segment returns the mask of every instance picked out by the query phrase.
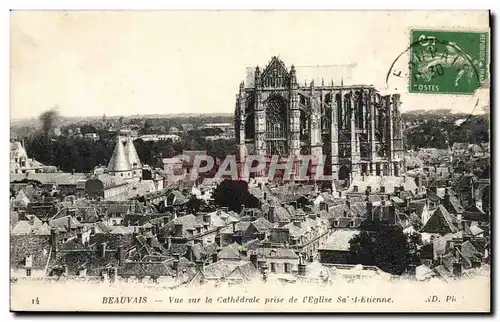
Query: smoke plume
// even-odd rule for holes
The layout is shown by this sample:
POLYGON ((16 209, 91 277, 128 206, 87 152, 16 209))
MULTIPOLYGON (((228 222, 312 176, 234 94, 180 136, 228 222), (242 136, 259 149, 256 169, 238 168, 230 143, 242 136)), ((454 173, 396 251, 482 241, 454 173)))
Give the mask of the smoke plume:
POLYGON ((42 130, 44 135, 48 138, 53 132, 55 128, 56 127, 60 117, 59 112, 57 108, 53 108, 51 109, 46 111, 42 113, 39 117, 39 118, 42 123, 42 130))

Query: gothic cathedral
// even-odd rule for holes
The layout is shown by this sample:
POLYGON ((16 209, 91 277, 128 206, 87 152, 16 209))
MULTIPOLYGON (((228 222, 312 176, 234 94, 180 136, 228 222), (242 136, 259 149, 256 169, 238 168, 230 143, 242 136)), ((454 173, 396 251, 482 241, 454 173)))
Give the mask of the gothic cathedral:
POLYGON ((380 175, 400 176, 403 170, 402 154, 403 150, 402 119, 399 111, 400 94, 382 96, 372 85, 344 85, 342 80, 340 84, 325 85, 323 80, 317 85, 311 80, 309 84, 299 85, 296 68, 292 65, 289 70, 278 57, 273 57, 267 66, 262 70, 257 66, 247 80, 247 84, 241 83, 236 99, 235 118, 235 127, 240 161, 248 154, 263 155, 267 157, 277 155, 284 157, 305 155, 326 156, 325 174, 331 175, 334 180, 350 181, 355 175, 380 175))

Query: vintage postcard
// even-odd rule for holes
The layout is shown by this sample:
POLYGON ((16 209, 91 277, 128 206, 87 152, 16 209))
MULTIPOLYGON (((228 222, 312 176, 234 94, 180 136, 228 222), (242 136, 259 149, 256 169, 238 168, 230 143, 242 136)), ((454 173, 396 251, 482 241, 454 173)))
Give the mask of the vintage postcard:
POLYGON ((10 15, 11 56, 10 147, 10 289, 11 311, 236 312, 491 312, 490 139, 490 12, 482 11, 13 11, 10 15))

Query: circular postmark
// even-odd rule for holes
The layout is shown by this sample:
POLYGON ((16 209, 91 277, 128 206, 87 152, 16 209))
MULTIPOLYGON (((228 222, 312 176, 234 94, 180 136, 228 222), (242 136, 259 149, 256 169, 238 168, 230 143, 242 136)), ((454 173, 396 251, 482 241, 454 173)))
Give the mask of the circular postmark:
POLYGON ((435 31, 412 30, 412 43, 400 53, 392 63, 386 75, 386 85, 389 90, 401 90, 402 86, 407 86, 410 93, 462 94, 474 94, 475 90, 481 86, 488 76, 487 47, 487 34, 475 32, 435 31))
POLYGON ((477 112, 489 110, 489 81, 488 32, 480 32, 438 31, 416 30, 411 30, 411 36, 410 45, 397 55, 386 74, 386 90, 393 92, 405 92, 409 95, 417 94, 411 99, 414 110, 440 109, 447 110, 453 106, 454 113, 465 114, 465 118, 454 124, 459 128, 469 123, 477 112), (447 94, 455 96, 470 96, 470 99, 466 97, 440 97, 447 94), (480 88, 487 89, 479 91, 480 88))

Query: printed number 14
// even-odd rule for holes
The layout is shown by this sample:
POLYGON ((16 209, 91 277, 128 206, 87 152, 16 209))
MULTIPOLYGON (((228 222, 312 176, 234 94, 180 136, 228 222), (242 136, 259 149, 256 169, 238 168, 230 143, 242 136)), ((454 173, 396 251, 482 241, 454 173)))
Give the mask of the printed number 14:
POLYGON ((32 304, 37 305, 39 305, 39 298, 37 297, 32 299, 32 304))

